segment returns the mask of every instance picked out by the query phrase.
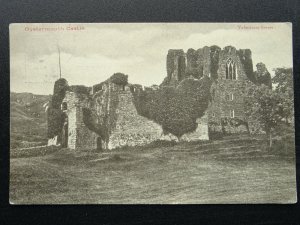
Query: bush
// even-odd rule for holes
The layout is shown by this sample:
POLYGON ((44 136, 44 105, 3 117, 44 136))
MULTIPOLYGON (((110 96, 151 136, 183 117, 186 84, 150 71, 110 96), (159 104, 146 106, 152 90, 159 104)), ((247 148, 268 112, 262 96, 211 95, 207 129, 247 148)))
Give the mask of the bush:
POLYGON ((205 77, 200 80, 188 79, 183 80, 177 87, 168 86, 162 87, 158 90, 140 91, 142 92, 133 93, 134 97, 134 103, 139 114, 148 118, 160 124, 166 134, 170 133, 180 138, 183 134, 195 131, 197 127, 196 119, 203 116, 210 100, 210 90, 211 82, 209 78, 205 77))
POLYGON ((128 75, 126 75, 122 73, 117 73, 113 74, 110 78, 110 80, 113 84, 114 83, 118 85, 127 85, 128 83, 128 75))

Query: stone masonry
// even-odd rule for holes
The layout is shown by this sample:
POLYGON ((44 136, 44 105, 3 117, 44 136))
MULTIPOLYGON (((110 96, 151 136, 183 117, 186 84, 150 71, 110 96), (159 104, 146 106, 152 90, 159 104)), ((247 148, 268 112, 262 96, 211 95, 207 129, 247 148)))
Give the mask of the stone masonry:
POLYGON ((251 82, 258 84, 264 84, 271 88, 271 82, 270 75, 263 63, 257 63, 257 71, 253 72, 252 54, 250 49, 242 49, 238 50, 232 46, 227 46, 222 49, 217 46, 206 46, 197 50, 189 49, 186 54, 182 49, 170 49, 167 56, 167 67, 168 75, 162 84, 163 86, 174 85, 178 85, 180 81, 186 78, 191 77, 198 79, 204 76, 210 77, 213 82, 211 89, 212 100, 207 111, 208 128, 210 133, 219 132, 225 134, 249 132, 248 122, 245 117, 244 108, 243 92, 246 86, 251 82), (180 60, 182 63, 180 67, 177 65, 180 60))
POLYGON ((125 90, 120 92, 119 97, 119 103, 116 109, 117 119, 116 125, 111 134, 109 138, 108 148, 110 149, 123 146, 129 146, 144 145, 152 142, 159 139, 163 133, 161 126, 150 120, 142 116, 138 115, 137 111, 133 102, 133 96, 127 85, 125 90))
MULTIPOLYGON (((251 53, 250 49, 243 49, 237 50, 233 46, 228 46, 222 49, 217 46, 206 47, 206 46, 197 50, 189 49, 186 54, 182 49, 172 49, 168 51, 166 62, 167 66, 167 76, 160 86, 169 86, 167 85, 177 86, 183 79, 190 78, 199 79, 206 76, 212 80, 211 93, 212 100, 205 114, 202 118, 197 119, 198 127, 194 132, 183 135, 181 139, 186 141, 203 140, 208 140, 211 133, 221 133, 225 134, 249 132, 249 128, 244 113, 244 102, 242 93, 246 86, 250 82, 257 82, 262 81, 269 86, 269 74, 264 64, 261 63, 257 65, 258 71, 253 72, 251 53)), ((108 80, 91 87, 84 87, 86 91, 77 91, 71 88, 67 91, 62 104, 63 112, 66 118, 67 124, 64 128, 67 133, 67 147, 71 149, 92 148, 111 149, 126 146, 144 145, 160 139, 167 140, 172 140, 177 139, 172 135, 163 135, 163 131, 160 125, 138 114, 133 101, 133 95, 132 91, 136 89, 145 89, 140 85, 118 85, 108 80), (84 109, 90 109, 92 119, 95 123, 104 127, 106 132, 100 138, 99 134, 89 127, 84 123, 83 112, 84 109)), ((148 87, 156 90, 160 87, 156 86, 148 87)))

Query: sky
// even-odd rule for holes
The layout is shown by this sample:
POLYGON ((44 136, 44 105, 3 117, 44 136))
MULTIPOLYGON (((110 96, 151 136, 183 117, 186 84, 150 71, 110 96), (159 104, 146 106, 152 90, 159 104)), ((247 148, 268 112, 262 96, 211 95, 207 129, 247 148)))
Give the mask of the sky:
POLYGON ((83 85, 90 86, 102 82, 118 71, 129 75, 129 82, 149 86, 153 84, 160 84, 166 76, 166 56, 169 49, 182 49, 186 52, 190 48, 198 49, 206 46, 217 45, 222 48, 229 45, 233 46, 239 49, 251 49, 254 68, 257 63, 261 62, 265 63, 270 73, 273 74, 272 69, 279 67, 292 67, 292 23, 286 23, 127 23, 59 24, 10 24, 10 87, 12 92, 30 92, 36 94, 52 94, 54 82, 59 78, 59 60, 58 47, 60 50, 62 77, 66 79, 70 85, 83 85))

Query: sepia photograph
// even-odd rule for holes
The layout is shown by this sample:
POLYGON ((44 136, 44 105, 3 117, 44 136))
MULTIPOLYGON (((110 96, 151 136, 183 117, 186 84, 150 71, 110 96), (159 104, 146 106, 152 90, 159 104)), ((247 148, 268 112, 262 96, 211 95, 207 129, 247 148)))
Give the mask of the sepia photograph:
POLYGON ((292 204, 297 202, 295 146, 292 23, 85 23, 14 23, 9 26, 10 54, 10 156, 9 199, 11 204, 216 204, 263 204, 267 203, 292 204))

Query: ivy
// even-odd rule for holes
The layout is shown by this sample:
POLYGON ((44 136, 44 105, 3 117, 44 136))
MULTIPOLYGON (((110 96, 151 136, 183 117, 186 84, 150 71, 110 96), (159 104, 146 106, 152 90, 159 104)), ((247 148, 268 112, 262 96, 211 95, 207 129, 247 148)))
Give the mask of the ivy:
POLYGON ((54 89, 54 91, 51 102, 50 102, 47 114, 48 130, 48 138, 52 138, 60 134, 63 125, 64 119, 63 114, 61 110, 61 105, 63 100, 65 96, 65 94, 68 89, 68 84, 66 80, 62 78, 55 82, 54 89))
POLYGON ((203 116, 211 98, 210 93, 211 80, 207 77, 205 77, 200 80, 190 79, 185 79, 176 87, 169 86, 163 87, 157 90, 138 91, 133 93, 135 105, 139 114, 154 121, 162 126, 164 133, 170 133, 180 138, 183 134, 195 131, 197 127, 196 119, 203 116))
POLYGON ((112 75, 109 79, 112 83, 119 85, 123 85, 123 86, 128 84, 128 75, 126 75, 122 73, 116 73, 112 75))

